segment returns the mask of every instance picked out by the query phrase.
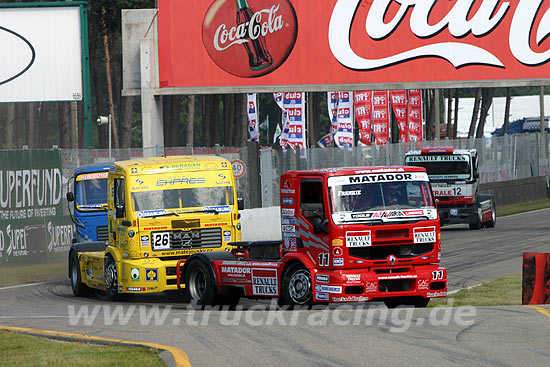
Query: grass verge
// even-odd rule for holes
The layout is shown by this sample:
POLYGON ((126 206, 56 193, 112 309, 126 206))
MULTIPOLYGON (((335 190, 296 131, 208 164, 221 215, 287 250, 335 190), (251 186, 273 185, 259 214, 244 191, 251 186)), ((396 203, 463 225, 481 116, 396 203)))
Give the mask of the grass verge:
POLYGON ((55 262, 56 263, 26 265, 18 264, 6 264, 4 263, 0 265, 0 287, 4 287, 18 285, 64 279, 68 277, 67 262, 55 262))
POLYGON ((518 273, 505 276, 492 281, 470 289, 465 289, 460 291, 445 298, 432 299, 429 304, 429 307, 448 306, 458 307, 459 306, 494 306, 521 305, 522 297, 522 274, 518 273))
POLYGON ((0 365, 24 367, 45 366, 67 367, 77 366, 134 367, 149 366, 157 367, 166 366, 156 351, 144 348, 134 347, 107 346, 77 342, 68 342, 52 340, 45 338, 21 334, 16 332, 0 330, 0 365))
POLYGON ((501 217, 525 212, 537 210, 541 209, 550 208, 550 199, 540 199, 542 200, 533 201, 522 203, 514 204, 501 207, 497 206, 496 211, 497 217, 501 217))

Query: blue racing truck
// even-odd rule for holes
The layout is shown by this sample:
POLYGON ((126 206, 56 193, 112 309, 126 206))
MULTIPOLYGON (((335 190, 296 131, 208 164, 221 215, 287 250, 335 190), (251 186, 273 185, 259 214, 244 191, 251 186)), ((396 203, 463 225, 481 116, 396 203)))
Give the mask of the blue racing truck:
POLYGON ((69 182, 69 190, 66 196, 69 206, 69 211, 76 228, 73 238, 73 243, 96 241, 108 241, 107 192, 107 183, 108 171, 112 163, 110 162, 104 162, 87 165, 79 168, 75 171, 69 182), (73 181, 73 191, 70 191, 71 181, 73 181), (71 211, 70 205, 71 201, 74 205, 71 211))

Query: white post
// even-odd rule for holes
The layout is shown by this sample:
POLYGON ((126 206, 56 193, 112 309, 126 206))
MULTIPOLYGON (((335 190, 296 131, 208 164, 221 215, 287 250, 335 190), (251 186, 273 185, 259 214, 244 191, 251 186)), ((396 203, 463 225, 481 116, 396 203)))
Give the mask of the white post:
POLYGON ((112 160, 111 150, 112 138, 112 133, 111 120, 112 122, 111 114, 109 114, 108 117, 108 121, 109 139, 109 160, 112 160))

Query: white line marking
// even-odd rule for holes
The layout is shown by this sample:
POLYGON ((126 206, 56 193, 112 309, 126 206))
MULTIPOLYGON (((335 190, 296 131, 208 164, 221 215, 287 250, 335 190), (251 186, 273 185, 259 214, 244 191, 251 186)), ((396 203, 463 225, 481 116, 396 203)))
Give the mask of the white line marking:
POLYGON ((50 281, 46 282, 43 282, 28 284, 21 285, 11 286, 0 288, 0 290, 12 289, 17 288, 33 286, 38 285, 50 283, 53 283, 50 281))

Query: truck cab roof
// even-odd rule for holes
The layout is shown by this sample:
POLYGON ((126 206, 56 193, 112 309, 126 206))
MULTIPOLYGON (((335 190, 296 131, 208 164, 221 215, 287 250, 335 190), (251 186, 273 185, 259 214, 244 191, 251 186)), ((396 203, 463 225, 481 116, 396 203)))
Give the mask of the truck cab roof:
POLYGON ((125 172, 130 175, 139 174, 152 174, 170 171, 181 172, 202 170, 223 169, 231 169, 231 163, 225 158, 217 156, 209 156, 193 155, 191 156, 173 156, 163 157, 141 158, 116 162, 110 166, 110 172, 125 172))
POLYGON ((75 172, 75 176, 81 174, 86 173, 101 172, 108 171, 112 164, 112 162, 103 162, 99 163, 96 163, 85 165, 76 169, 75 172))
POLYGON ((415 155, 443 154, 464 155, 477 156, 477 152, 476 149, 456 149, 452 147, 428 147, 430 148, 425 148, 421 150, 414 150, 410 151, 405 154, 406 156, 415 155))
POLYGON ((330 168, 326 168, 306 170, 289 171, 285 174, 292 176, 296 176, 321 175, 326 177, 335 176, 355 175, 360 174, 392 173, 407 172, 423 172, 427 171, 423 167, 407 166, 366 166, 362 167, 350 167, 330 168))

